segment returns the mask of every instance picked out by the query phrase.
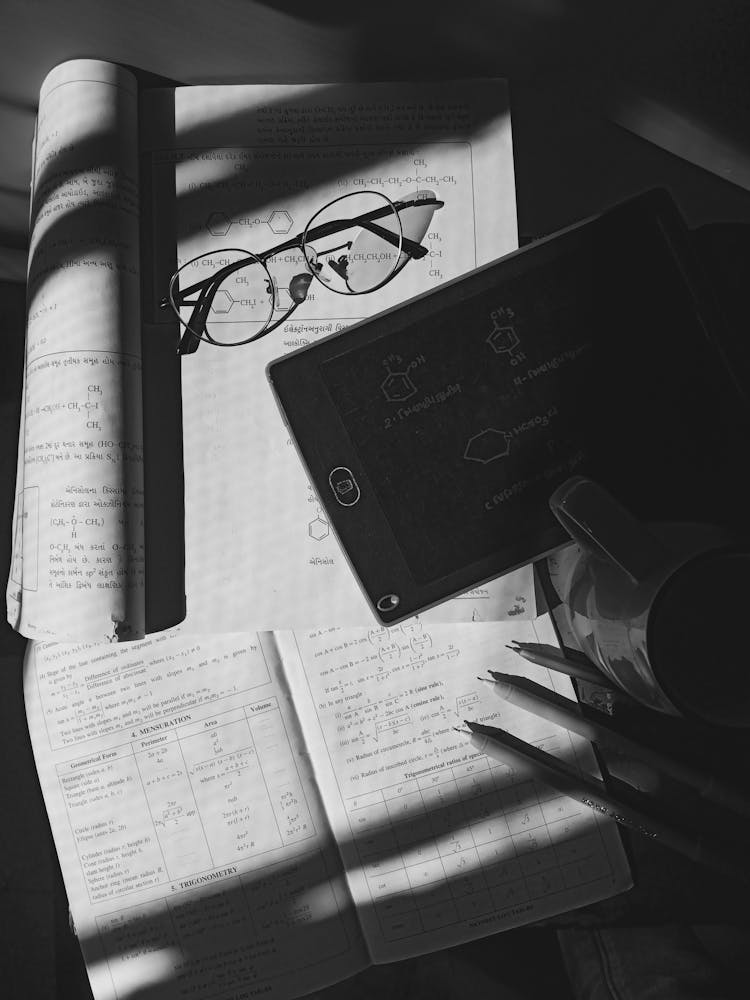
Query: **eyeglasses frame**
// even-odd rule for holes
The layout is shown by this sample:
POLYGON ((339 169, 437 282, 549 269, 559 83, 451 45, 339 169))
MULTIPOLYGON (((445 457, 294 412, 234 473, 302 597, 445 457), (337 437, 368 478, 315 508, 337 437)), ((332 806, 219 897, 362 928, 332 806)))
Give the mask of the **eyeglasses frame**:
MULTIPOLYGON (((412 199, 408 201, 391 201, 382 192, 362 191, 357 194, 375 194, 388 201, 388 205, 353 218, 334 220, 310 229, 310 222, 300 234, 271 249, 258 254, 239 248, 209 251, 191 259, 175 271, 170 280, 167 295, 160 303, 161 308, 171 307, 185 331, 180 341, 177 353, 181 355, 194 353, 202 340, 217 346, 240 346, 253 342, 270 333, 286 321, 307 296, 307 290, 314 277, 330 291, 344 295, 368 294, 384 286, 412 259, 421 259, 430 251, 422 244, 409 239, 403 235, 399 213, 410 207, 432 205, 437 209, 445 205, 443 201, 434 197, 412 199), (292 305, 283 316, 246 339, 228 344, 214 340, 206 331, 208 315, 218 288, 229 275, 251 264, 259 263, 266 273, 271 291, 275 299, 275 284, 266 264, 272 257, 295 248, 302 249, 307 242, 332 235, 357 225, 374 233, 406 255, 403 261, 377 285, 360 292, 344 292, 328 286, 317 276, 303 251, 309 279, 293 297, 292 305), (232 251, 247 254, 246 258, 226 265, 218 271, 180 291, 177 297, 173 296, 174 286, 181 272, 194 261, 213 254, 232 251), (399 234, 395 233, 376 224, 378 219, 390 216, 394 211, 399 223, 399 234), (181 318, 179 309, 190 304, 194 307, 187 323, 181 318), (190 300, 197 291, 198 300, 190 300)), ((311 220, 337 202, 352 195, 346 194, 330 201, 313 216, 311 220)))

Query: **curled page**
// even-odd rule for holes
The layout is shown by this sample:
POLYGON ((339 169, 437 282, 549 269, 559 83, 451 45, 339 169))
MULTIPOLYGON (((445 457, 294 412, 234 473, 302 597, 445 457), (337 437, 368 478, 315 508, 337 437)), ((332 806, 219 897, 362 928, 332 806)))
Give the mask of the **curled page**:
POLYGON ((41 90, 35 141, 29 252, 26 353, 11 570, 7 593, 9 623, 27 637, 118 641, 144 634, 143 486, 137 154, 137 89, 133 75, 109 63, 81 60, 61 64, 48 75, 41 90))

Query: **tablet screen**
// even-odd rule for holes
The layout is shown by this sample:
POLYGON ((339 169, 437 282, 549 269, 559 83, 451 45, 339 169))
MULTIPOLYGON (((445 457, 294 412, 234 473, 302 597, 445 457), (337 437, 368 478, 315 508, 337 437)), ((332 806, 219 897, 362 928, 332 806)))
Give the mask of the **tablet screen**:
POLYGON ((639 514, 647 495, 657 509, 701 507, 711 478, 720 475, 724 443, 709 419, 712 360, 686 284, 657 225, 648 239, 641 230, 637 254, 625 239, 620 249, 609 240, 604 255, 597 243, 574 232, 556 239, 553 258, 441 311, 430 319, 340 353, 321 364, 319 372, 408 566, 418 582, 428 583, 511 546, 537 551, 555 525, 547 500, 557 485, 575 473, 595 477, 639 514))

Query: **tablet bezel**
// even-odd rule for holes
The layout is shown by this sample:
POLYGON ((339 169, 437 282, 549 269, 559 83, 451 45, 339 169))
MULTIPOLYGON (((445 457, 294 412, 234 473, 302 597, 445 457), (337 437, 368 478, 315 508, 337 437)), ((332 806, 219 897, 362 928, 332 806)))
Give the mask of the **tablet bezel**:
MULTIPOLYGON (((500 282, 568 253, 575 242, 601 238, 601 226, 610 227, 609 238, 616 239, 622 219, 629 234, 638 230, 638 219, 657 223, 695 301, 695 307, 709 315, 711 308, 702 273, 694 258, 690 236, 669 195, 662 191, 651 191, 598 216, 587 219, 384 312, 268 363, 267 376, 288 431, 350 566, 378 621, 390 626, 550 553, 570 540, 551 514, 548 528, 538 532, 530 549, 528 539, 508 542, 484 558, 470 562, 437 579, 419 583, 414 578, 366 470, 328 390, 321 370, 326 362, 427 322, 436 312, 474 298, 500 282), (338 502, 330 478, 336 468, 350 473, 358 491, 355 502, 338 502), (377 606, 381 598, 395 593, 399 602, 390 609, 377 606)), ((559 483, 550 482, 550 494, 559 483)))

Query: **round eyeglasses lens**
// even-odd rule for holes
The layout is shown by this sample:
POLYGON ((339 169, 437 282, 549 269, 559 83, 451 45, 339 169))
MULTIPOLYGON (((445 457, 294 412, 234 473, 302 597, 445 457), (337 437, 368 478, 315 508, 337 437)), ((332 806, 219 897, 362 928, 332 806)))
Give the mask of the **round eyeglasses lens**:
POLYGON ((387 197, 377 192, 366 191, 340 197, 327 205, 312 217, 303 235, 302 248, 310 272, 327 287, 342 294, 359 294, 375 290, 389 280, 399 267, 402 255, 402 224, 394 205, 387 197))
POLYGON ((183 325, 197 336, 216 345, 231 346, 247 343, 262 334, 273 316, 275 301, 274 285, 266 266, 253 254, 240 249, 227 249, 207 253, 192 259, 177 271, 170 295, 173 307, 183 325), (212 297, 207 313, 201 306, 202 294, 212 297), (174 304, 180 302, 179 308, 174 304))

